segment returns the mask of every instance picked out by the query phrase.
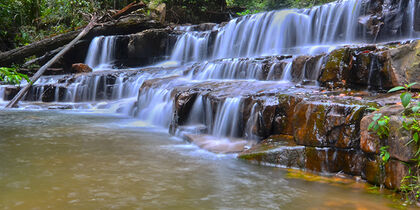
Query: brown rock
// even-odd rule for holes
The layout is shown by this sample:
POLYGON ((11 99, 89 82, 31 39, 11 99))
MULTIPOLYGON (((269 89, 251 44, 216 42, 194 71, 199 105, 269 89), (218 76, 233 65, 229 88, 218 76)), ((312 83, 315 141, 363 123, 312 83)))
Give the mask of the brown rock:
POLYGON ((81 63, 74 63, 76 64, 72 64, 72 72, 77 73, 87 73, 92 72, 92 67, 91 69, 88 65, 81 63))
POLYGON ((384 183, 387 188, 392 189, 399 189, 401 185, 401 181, 404 177, 408 175, 409 168, 407 165, 400 161, 394 160, 390 160, 389 162, 385 164, 385 178, 384 183))
POLYGON ((361 136, 360 143, 360 147, 364 152, 369 153, 374 153, 378 154, 379 152, 380 144, 380 140, 378 136, 373 132, 368 130, 368 125, 372 122, 373 114, 371 114, 362 118, 360 125, 360 132, 361 136))

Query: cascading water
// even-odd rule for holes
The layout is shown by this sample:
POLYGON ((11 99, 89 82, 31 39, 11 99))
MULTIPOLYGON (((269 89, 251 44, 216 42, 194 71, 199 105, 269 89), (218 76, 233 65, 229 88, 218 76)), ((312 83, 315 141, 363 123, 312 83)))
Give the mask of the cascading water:
MULTIPOLYGON (((358 0, 344 0, 308 9, 289 9, 249 15, 232 20, 224 25, 204 27, 208 30, 199 29, 193 26, 182 26, 175 29, 184 32, 178 37, 168 61, 181 65, 171 69, 166 66, 161 68, 154 66, 154 74, 148 70, 129 75, 121 74, 115 75, 105 74, 80 75, 74 78, 44 77, 36 83, 29 95, 33 95, 33 100, 45 101, 48 94, 53 94, 47 101, 64 102, 90 102, 93 108, 104 108, 133 115, 139 119, 153 125, 169 128, 174 120, 176 104, 175 99, 176 88, 185 84, 192 85, 209 82, 215 87, 223 87, 227 84, 235 83, 256 85, 243 85, 239 87, 250 91, 259 88, 273 89, 278 93, 297 79, 317 81, 323 64, 323 55, 313 63, 310 70, 304 62, 301 78, 293 78, 294 62, 297 54, 306 54, 315 55, 331 51, 344 44, 360 41, 374 41, 359 22, 359 18, 366 12, 365 6, 358 0), (147 80, 167 78, 174 75, 178 76, 168 82, 154 85, 146 84, 147 80)), ((195 101, 190 110, 186 124, 191 125, 197 124, 205 126, 208 134, 220 137, 235 137, 258 138, 253 130, 259 119, 260 111, 257 103, 244 107, 248 95, 238 90, 236 86, 229 86, 230 89, 210 99, 209 93, 210 89, 204 89, 204 93, 197 93, 195 101), (249 116, 246 122, 242 121, 245 107, 249 116)), ((111 69, 116 59, 116 44, 117 36, 100 36, 92 40, 85 62, 96 71, 105 71, 111 69)), ((398 39, 413 37, 420 37, 414 30, 414 13, 411 9, 404 12, 404 17, 408 20, 393 38, 398 39)), ((415 0, 410 0, 409 7, 414 8, 415 0)), ((0 86, 0 102, 4 91, 0 86)), ((127 73, 133 69, 126 69, 127 73)))
POLYGON ((195 66, 193 68, 188 75, 189 78, 195 80, 223 79, 262 79, 262 64, 260 63, 254 62, 250 60, 227 59, 217 62, 207 62, 201 65, 195 66))
POLYGON ((88 52, 85 62, 88 65, 94 70, 110 68, 112 68, 113 64, 115 60, 115 47, 117 36, 98 36, 100 37, 96 37, 91 41, 88 52))
MULTIPOLYGON (((261 13, 253 15, 249 15, 236 19, 231 20, 229 23, 216 29, 216 37, 209 36, 209 31, 201 32, 187 30, 184 35, 180 36, 172 54, 170 58, 177 58, 184 62, 199 61, 205 59, 210 59, 240 57, 253 57, 267 55, 292 54, 302 54, 326 52, 330 51, 334 46, 346 43, 352 43, 360 41, 369 42, 374 41, 374 38, 368 39, 366 33, 359 23, 359 17, 367 10, 363 6, 362 2, 358 0, 343 0, 308 9, 290 9, 261 13), (201 53, 198 57, 197 49, 202 49, 201 53)), ((410 10, 414 7, 415 0, 410 0, 409 7, 412 7, 403 14, 410 21, 402 28, 398 29, 400 33, 383 39, 399 39, 420 37, 420 34, 414 31, 414 11, 410 10)))
POLYGON ((136 116, 140 119, 150 124, 151 125, 155 125, 160 126, 165 128, 169 127, 172 119, 173 113, 173 100, 171 96, 171 89, 163 87, 164 88, 143 88, 140 93, 138 99, 137 113, 136 116))
POLYGON ((1 86, 0 87, 0 103, 4 102, 5 88, 1 86))

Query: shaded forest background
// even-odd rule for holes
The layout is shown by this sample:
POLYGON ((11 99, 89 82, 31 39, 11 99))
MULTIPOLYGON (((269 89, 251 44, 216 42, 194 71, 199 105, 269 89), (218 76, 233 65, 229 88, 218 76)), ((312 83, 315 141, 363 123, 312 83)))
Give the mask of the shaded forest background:
MULTIPOLYGON (((130 0, 43 0, 2 0, 0 3, 0 20, 2 24, 0 26, 0 51, 5 51, 37 41, 48 37, 67 32, 86 25, 89 18, 89 14, 111 10, 119 10, 134 0, 130 0)), ((142 0, 147 4, 152 4, 157 5, 161 3, 165 3, 168 11, 172 12, 173 16, 178 17, 178 23, 189 22, 198 22, 210 13, 218 16, 218 12, 229 12, 233 15, 240 14, 244 15, 261 11, 285 8, 298 8, 307 7, 333 1, 331 0, 142 0)))

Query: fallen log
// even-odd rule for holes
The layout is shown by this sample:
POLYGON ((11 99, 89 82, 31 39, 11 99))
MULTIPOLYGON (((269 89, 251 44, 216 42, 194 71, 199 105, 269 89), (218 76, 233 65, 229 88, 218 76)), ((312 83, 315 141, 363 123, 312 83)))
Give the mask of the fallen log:
POLYGON ((135 2, 137 1, 134 1, 122 9, 118 11, 118 12, 111 16, 113 19, 117 19, 125 15, 127 15, 134 11, 135 11, 142 8, 146 7, 146 4, 141 1, 138 3, 135 2))
MULTIPOLYGON (((42 56, 49 52, 61 47, 65 45, 75 38, 83 29, 78 29, 80 30, 73 31, 42 40, 31 44, 8 51, 0 53, 0 66, 9 66, 12 64, 23 64, 25 59, 26 58, 34 55, 38 57, 42 56)), ((95 36, 104 35, 122 35, 135 33, 152 28, 161 28, 165 26, 159 22, 147 17, 140 15, 129 15, 116 20, 110 21, 96 25, 82 40, 91 41, 95 36)))
POLYGON ((49 61, 38 70, 35 75, 31 78, 31 82, 30 82, 22 89, 19 92, 6 106, 6 108, 10 108, 15 107, 15 106, 20 99, 25 95, 32 85, 34 83, 39 79, 48 67, 49 67, 63 55, 70 49, 83 37, 93 28, 96 23, 96 16, 93 16, 91 20, 87 26, 79 33, 75 39, 74 39, 68 44, 57 54, 49 61))

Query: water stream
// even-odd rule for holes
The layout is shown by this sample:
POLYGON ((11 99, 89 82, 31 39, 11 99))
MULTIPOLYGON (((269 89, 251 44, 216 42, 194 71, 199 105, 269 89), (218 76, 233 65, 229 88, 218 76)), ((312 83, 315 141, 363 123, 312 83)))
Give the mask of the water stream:
POLYGON ((207 152, 161 132, 152 132, 148 129, 143 129, 131 118, 105 114, 55 111, 1 111, 0 116, 0 126, 1 132, 0 151, 2 155, 0 159, 0 209, 134 209, 138 208, 153 209, 242 209, 246 208, 257 209, 277 208, 284 209, 331 208, 350 209, 386 209, 394 202, 382 196, 368 193, 363 184, 347 183, 329 184, 290 178, 287 171, 283 169, 251 165, 234 158, 234 155, 218 155, 207 152))

